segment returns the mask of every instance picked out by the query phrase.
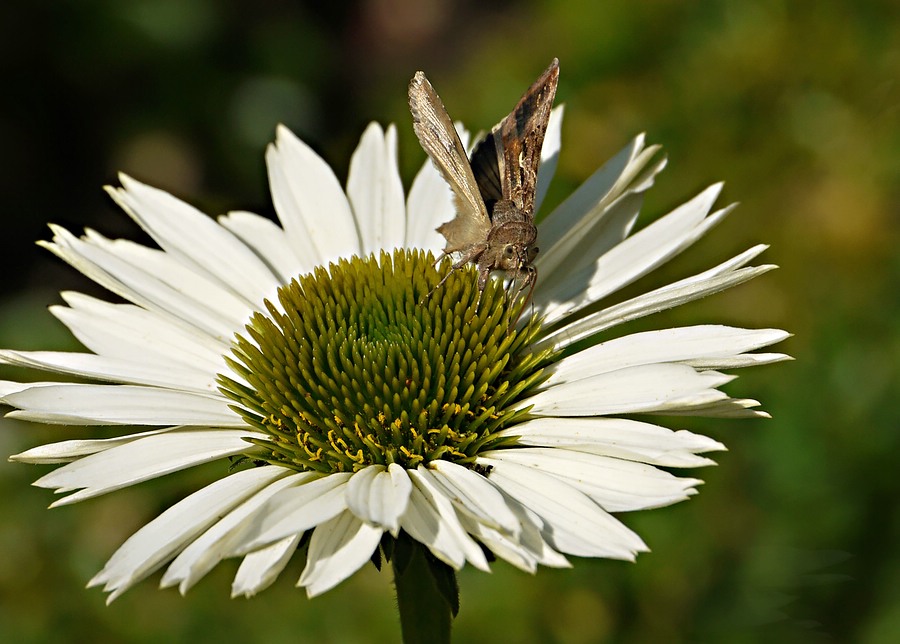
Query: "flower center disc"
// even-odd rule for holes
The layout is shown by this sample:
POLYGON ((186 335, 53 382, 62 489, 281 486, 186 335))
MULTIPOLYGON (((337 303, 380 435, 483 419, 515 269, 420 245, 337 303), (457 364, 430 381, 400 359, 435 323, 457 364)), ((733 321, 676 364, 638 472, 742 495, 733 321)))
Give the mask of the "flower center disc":
POLYGON ((269 435, 269 440, 253 440, 266 454, 251 457, 304 471, 351 472, 370 465, 396 463, 409 468, 441 458, 472 467, 478 451, 499 446, 491 434, 521 419, 528 411, 510 409, 539 383, 546 354, 533 355, 526 350, 541 327, 536 317, 512 329, 523 302, 506 297, 500 281, 490 280, 479 300, 474 269, 457 270, 440 288, 430 292, 451 267, 448 259, 436 270, 432 254, 418 251, 399 250, 379 256, 344 260, 296 279, 278 290, 278 305, 266 301, 267 313, 257 312, 246 326, 246 337, 238 336, 229 364, 244 382, 220 375, 221 391, 238 404, 234 408, 251 425, 269 435))

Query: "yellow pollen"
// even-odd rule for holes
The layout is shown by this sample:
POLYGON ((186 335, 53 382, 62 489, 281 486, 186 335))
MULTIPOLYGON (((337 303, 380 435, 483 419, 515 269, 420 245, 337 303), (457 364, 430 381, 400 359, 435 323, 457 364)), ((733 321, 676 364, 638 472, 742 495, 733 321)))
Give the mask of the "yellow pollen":
POLYGON ((417 464, 424 461, 424 457, 420 455, 416 454, 412 452, 405 446, 400 446, 400 450, 403 455, 409 460, 411 464, 417 464))

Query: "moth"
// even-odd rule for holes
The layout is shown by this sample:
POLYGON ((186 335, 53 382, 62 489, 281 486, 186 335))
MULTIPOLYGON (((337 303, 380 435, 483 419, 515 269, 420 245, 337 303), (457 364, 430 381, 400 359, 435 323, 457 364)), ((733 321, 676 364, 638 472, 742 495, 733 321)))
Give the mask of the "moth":
POLYGON ((558 82, 559 64, 555 58, 546 70, 525 93, 514 108, 473 150, 472 155, 468 157, 444 105, 423 72, 416 72, 409 86, 409 101, 414 130, 423 148, 453 192, 456 216, 436 229, 447 241, 440 258, 459 252, 459 260, 432 291, 436 290, 455 272, 471 262, 477 265, 479 298, 493 270, 505 271, 510 280, 508 288, 522 278, 516 297, 527 289, 526 301, 531 297, 537 277, 533 262, 538 252, 535 219, 535 191, 541 151, 558 82))

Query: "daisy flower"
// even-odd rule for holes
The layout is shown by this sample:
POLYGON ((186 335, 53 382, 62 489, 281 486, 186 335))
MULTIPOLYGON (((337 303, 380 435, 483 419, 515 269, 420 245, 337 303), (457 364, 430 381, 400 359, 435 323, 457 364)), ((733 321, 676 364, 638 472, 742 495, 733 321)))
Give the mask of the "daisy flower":
MULTIPOLYGON (((211 461, 222 462, 221 476, 169 508, 130 537, 91 581, 114 597, 163 567, 161 585, 186 591, 224 558, 241 557, 231 593, 250 597, 272 583, 298 549, 307 560, 298 584, 312 597, 330 589, 382 554, 397 559, 410 544, 452 573, 468 563, 484 571, 496 557, 526 571, 570 565, 569 556, 632 560, 648 547, 620 518, 622 513, 665 506, 691 497, 701 481, 669 471, 712 464, 704 454, 725 448, 717 440, 655 423, 656 416, 765 417, 753 400, 733 398, 718 389, 734 377, 719 371, 784 360, 785 354, 756 352, 787 337, 784 331, 711 325, 674 328, 616 336, 614 326, 730 288, 774 268, 749 265, 766 247, 759 245, 709 270, 611 305, 610 296, 689 247, 733 209, 713 207, 722 186, 712 186, 642 229, 633 230, 644 197, 666 160, 640 135, 541 220, 538 287, 517 326, 518 306, 495 278, 479 297, 475 268, 458 271, 429 297, 425 296, 450 268, 450 259, 433 265, 444 241, 434 229, 454 216, 450 190, 427 161, 405 196, 397 165, 396 130, 371 124, 352 157, 345 188, 318 154, 282 126, 265 156, 278 224, 250 212, 231 212, 215 220, 175 197, 124 175, 109 194, 159 245, 153 248, 87 230, 81 238, 56 225, 44 247, 126 302, 113 303, 68 291, 51 311, 85 347, 85 352, 1 351, 0 361, 66 376, 66 381, 1 382, 0 395, 13 417, 43 424, 144 427, 135 433, 43 445, 12 457, 13 461, 60 465, 34 483, 66 495, 52 505, 70 504, 211 461)), ((562 109, 551 116, 538 183, 538 202, 544 196, 559 154, 562 109)))

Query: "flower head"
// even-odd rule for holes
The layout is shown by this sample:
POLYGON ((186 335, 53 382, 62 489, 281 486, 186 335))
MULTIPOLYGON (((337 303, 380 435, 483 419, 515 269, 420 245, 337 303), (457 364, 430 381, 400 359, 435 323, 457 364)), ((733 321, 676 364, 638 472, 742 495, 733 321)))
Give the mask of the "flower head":
MULTIPOLYGON (((50 309, 88 350, 79 353, 1 351, 3 362, 79 377, 80 382, 1 382, 0 395, 15 417, 42 423, 145 426, 148 430, 104 439, 59 442, 29 450, 12 460, 64 464, 35 483, 68 495, 53 505, 72 503, 209 461, 223 461, 222 476, 168 509, 128 539, 93 580, 114 596, 166 565, 161 584, 186 590, 225 557, 242 557, 232 594, 253 595, 272 583, 297 549, 305 544, 307 563, 299 582, 310 596, 327 591, 368 562, 387 537, 409 536, 454 570, 469 564, 487 570, 489 553, 527 571, 569 565, 566 555, 631 560, 647 546, 613 514, 663 506, 691 497, 699 481, 662 470, 709 465, 704 453, 725 448, 713 439, 650 422, 651 415, 762 416, 755 401, 732 398, 717 389, 733 378, 718 371, 786 359, 781 353, 753 353, 786 337, 785 332, 705 325, 616 336, 604 333, 616 325, 729 288, 773 268, 747 265, 766 248, 760 245, 710 270, 606 307, 601 301, 687 248, 732 209, 712 210, 721 186, 713 186, 638 232, 632 232, 643 198, 666 161, 639 136, 540 223, 539 281, 525 316, 498 279, 479 295, 475 270, 459 271, 429 295, 451 264, 433 259, 443 241, 434 229, 454 215, 449 190, 429 163, 419 172, 406 199, 397 170, 395 129, 367 128, 352 159, 345 191, 320 157, 282 126, 267 155, 272 196, 281 226, 249 212, 233 212, 214 220, 174 197, 125 176, 110 195, 160 246, 155 249, 88 231, 80 238, 57 226, 44 246, 128 303, 114 304, 76 293, 62 293, 66 304, 50 309)), ((539 204, 555 167, 562 111, 551 118, 538 185, 539 204)))

